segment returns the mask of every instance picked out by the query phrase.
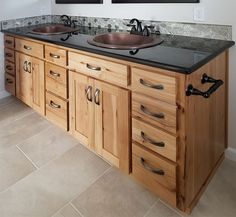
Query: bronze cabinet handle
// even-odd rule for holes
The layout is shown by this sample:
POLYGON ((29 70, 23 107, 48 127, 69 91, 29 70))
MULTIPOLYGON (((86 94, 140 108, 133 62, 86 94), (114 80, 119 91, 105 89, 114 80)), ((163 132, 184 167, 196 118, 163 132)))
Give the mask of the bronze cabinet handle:
POLYGON ((6 69, 11 71, 12 69, 13 71, 13 67, 10 65, 6 65, 6 69))
POLYGON ((98 89, 96 89, 94 96, 94 100, 95 104, 100 105, 100 99, 99 98, 100 94, 100 90, 98 89))
POLYGON ((23 70, 26 72, 28 72, 28 63, 29 62, 25 61, 23 66, 23 70))
POLYGON ((153 85, 149 83, 148 83, 142 79, 140 79, 140 84, 142 84, 144 86, 155 89, 160 90, 164 90, 164 86, 162 85, 153 85))
POLYGON ((165 147, 165 143, 163 142, 157 142, 152 139, 151 139, 146 135, 145 134, 142 130, 141 132, 141 136, 144 141, 149 143, 155 146, 161 147, 165 147))
POLYGON ((141 105, 140 108, 142 112, 150 116, 152 116, 159 119, 164 119, 165 117, 166 116, 162 113, 154 113, 149 111, 145 106, 141 105))
POLYGON ((61 107, 61 106, 55 103, 51 100, 49 106, 53 108, 60 109, 61 107))
POLYGON ((60 59, 60 56, 52 53, 50 53, 50 57, 57 59, 60 59))
POLYGON ((13 54, 9 53, 4 54, 7 56, 5 57, 13 57, 13 54))
POLYGON ((88 86, 85 90, 85 94, 87 98, 88 101, 92 102, 93 99, 92 94, 92 86, 88 86))
POLYGON ((5 43, 8 44, 13 44, 13 41, 9 40, 5 40, 5 43))
POLYGON ((147 170, 158 175, 163 176, 165 175, 165 172, 161 169, 157 169, 153 168, 149 165, 148 164, 143 157, 142 159, 141 157, 140 161, 143 167, 147 170))
POLYGON ((101 71, 101 67, 97 66, 93 66, 89 64, 86 64, 86 67, 91 70, 97 71, 101 71))
POLYGON ((13 84, 13 81, 11 79, 7 78, 6 81, 8 84, 13 84))
POLYGON ((26 45, 22 46, 24 47, 24 49, 29 51, 33 49, 32 48, 26 45))
POLYGON ((49 73, 51 73, 49 74, 55 77, 60 77, 60 74, 52 71, 51 69, 49 73))
POLYGON ((32 63, 30 62, 28 62, 27 71, 29 73, 33 72, 32 71, 32 63))

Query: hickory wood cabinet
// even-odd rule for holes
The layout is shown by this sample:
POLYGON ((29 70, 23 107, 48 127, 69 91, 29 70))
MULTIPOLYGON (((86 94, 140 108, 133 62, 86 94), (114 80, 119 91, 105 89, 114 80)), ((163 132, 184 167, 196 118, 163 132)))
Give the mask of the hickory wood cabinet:
POLYGON ((228 52, 224 52, 191 74, 184 74, 103 56, 16 36, 8 36, 16 42, 13 48, 6 45, 8 67, 10 71, 10 64, 16 60, 16 83, 17 97, 49 119, 71 133, 75 137, 84 145, 131 176, 174 207, 189 213, 194 207, 210 181, 216 170, 224 158, 224 152, 227 145, 228 52), (210 92, 210 98, 191 95, 193 89, 210 92))

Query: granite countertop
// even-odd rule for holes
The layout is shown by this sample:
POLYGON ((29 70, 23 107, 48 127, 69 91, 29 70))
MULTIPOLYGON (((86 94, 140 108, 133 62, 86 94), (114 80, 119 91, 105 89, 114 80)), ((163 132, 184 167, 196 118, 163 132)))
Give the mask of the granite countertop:
POLYGON ((30 27, 25 27, 3 30, 1 31, 4 33, 12 34, 26 37, 67 47, 102 55, 147 65, 187 74, 189 74, 195 71, 221 53, 233 46, 236 42, 230 41, 219 40, 200 38, 172 35, 152 35, 152 37, 160 37, 165 41, 160 45, 153 47, 131 51, 127 50, 118 50, 96 47, 87 43, 87 40, 95 35, 115 31, 107 29, 84 27, 85 26, 78 27, 78 31, 72 34, 52 35, 48 36, 32 34, 30 31, 39 26, 32 26, 30 27))

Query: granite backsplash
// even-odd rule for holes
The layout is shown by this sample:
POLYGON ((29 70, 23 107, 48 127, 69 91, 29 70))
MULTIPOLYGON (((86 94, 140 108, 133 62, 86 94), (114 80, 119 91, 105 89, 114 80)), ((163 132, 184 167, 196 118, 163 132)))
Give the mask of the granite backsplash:
MULTIPOLYGON (((154 34, 156 31, 160 31, 161 34, 167 34, 176 35, 191 36, 205 38, 217 39, 228 40, 232 40, 232 26, 228 25, 203 24, 199 23, 188 23, 174 22, 158 21, 142 20, 143 25, 153 25, 155 28, 152 30, 154 34)), ((72 16, 72 19, 77 20, 79 26, 84 26, 102 28, 115 29, 116 31, 125 30, 131 29, 125 25, 129 23, 129 19, 108 18, 88 17, 76 16, 72 16)), ((44 16, 39 16, 23 18, 18 19, 8 20, 1 21, 1 29, 6 29, 19 27, 36 25, 40 24, 55 23, 60 23, 60 15, 42 15, 44 16)))

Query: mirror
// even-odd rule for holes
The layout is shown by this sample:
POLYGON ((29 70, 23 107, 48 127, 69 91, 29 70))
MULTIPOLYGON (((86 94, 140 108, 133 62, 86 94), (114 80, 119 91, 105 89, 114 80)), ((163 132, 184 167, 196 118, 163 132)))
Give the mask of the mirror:
POLYGON ((56 4, 99 4, 103 3, 103 0, 56 0, 56 4))
POLYGON ((112 0, 112 3, 198 3, 201 1, 199 0, 112 0))

